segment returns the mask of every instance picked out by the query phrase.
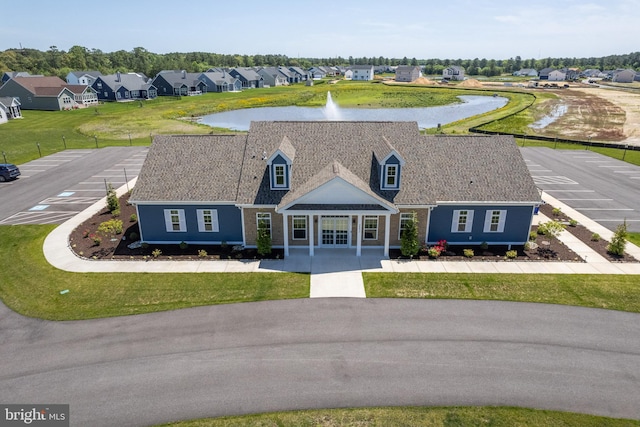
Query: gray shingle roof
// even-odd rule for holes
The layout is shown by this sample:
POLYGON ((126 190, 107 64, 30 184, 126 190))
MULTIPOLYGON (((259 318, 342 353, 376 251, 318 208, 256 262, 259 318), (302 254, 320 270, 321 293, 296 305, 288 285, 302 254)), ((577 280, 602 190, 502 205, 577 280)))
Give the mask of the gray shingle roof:
POLYGON ((155 137, 143 166, 132 194, 132 201, 236 201, 237 191, 246 139, 246 135, 203 135, 179 136, 160 135, 155 137))
POLYGON ((539 202, 540 196, 512 136, 421 136, 416 122, 252 122, 248 136, 172 136, 156 137, 140 175, 133 197, 136 201, 153 200, 200 201, 235 201, 240 204, 281 205, 291 203, 336 175, 334 165, 338 164, 337 170, 346 181, 379 199, 397 205, 431 205, 440 202, 539 202), (283 146, 283 140, 295 150, 295 159, 292 164, 290 190, 270 190, 266 157, 283 146), (406 162, 401 172, 401 185, 398 191, 380 191, 378 155, 389 152, 394 148, 406 162))

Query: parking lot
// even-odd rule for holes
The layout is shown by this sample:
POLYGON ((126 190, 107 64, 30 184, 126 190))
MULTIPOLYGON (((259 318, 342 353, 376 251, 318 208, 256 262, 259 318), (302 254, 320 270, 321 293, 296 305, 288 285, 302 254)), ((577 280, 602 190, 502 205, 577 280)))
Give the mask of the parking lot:
POLYGON ((106 195, 106 187, 109 183, 116 189, 137 176, 148 151, 148 147, 107 147, 102 149, 74 150, 67 150, 20 165, 21 177, 16 180, 0 184, 0 225, 19 224, 59 224, 80 212, 106 195))
POLYGON ((521 150, 536 185, 545 192, 607 228, 613 230, 626 220, 629 231, 640 232, 640 167, 596 153, 586 150, 553 150, 549 148, 526 147, 521 150))

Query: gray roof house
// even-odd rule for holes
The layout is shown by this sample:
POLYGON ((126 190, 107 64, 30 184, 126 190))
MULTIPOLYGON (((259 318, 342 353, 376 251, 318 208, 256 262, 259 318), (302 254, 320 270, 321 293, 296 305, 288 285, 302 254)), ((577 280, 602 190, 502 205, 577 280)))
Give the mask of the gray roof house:
POLYGON ((199 79, 205 82, 208 88, 208 92, 238 92, 242 90, 242 83, 241 81, 224 70, 211 69, 206 72, 200 74, 199 79))
POLYGON ((150 243, 234 244, 255 247, 258 225, 266 227, 271 235, 273 247, 283 248, 286 257, 292 247, 313 254, 316 249, 348 248, 355 257, 361 255, 363 248, 378 250, 387 257, 391 248, 399 248, 402 232, 410 218, 417 218, 420 240, 427 245, 445 239, 451 244, 466 245, 480 244, 521 245, 527 242, 535 209, 541 203, 540 195, 512 136, 463 136, 421 135, 416 122, 285 122, 252 122, 248 133, 235 135, 159 135, 154 138, 130 200, 137 208, 141 240, 150 243))
POLYGON ((354 80, 372 81, 374 78, 374 69, 373 65, 354 65, 349 68, 353 73, 351 79, 354 80))
POLYGON ((21 105, 19 99, 14 97, 0 97, 0 123, 5 123, 9 120, 13 119, 22 118, 21 111, 21 105))
POLYGON ((229 74, 239 79, 242 84, 242 88, 262 88, 264 84, 263 78, 253 68, 243 67, 236 68, 229 69, 229 74))
POLYGON ((523 68, 513 73, 514 76, 521 76, 534 77, 538 77, 538 71, 532 68, 523 68))
POLYGON ((118 72, 114 74, 98 76, 92 86, 96 92, 99 99, 105 101, 127 101, 149 99, 157 98, 157 89, 151 83, 147 77, 139 73, 122 73, 118 72))
POLYGON ((4 84, 7 81, 15 77, 45 77, 42 75, 32 75, 28 72, 7 71, 9 72, 4 72, 1 79, 0 80, 0 84, 4 84))
POLYGON ((613 75, 612 80, 613 82, 624 83, 632 83, 635 79, 637 72, 631 69, 625 69, 623 70, 617 70, 613 75))
POLYGON ((443 80, 451 80, 460 81, 464 80, 465 76, 465 69, 462 67, 453 65, 447 67, 443 69, 443 80))
POLYGON ((183 69, 178 71, 167 71, 161 72, 153 79, 152 84, 156 89, 159 96, 191 96, 200 95, 208 91, 208 87, 205 81, 201 79, 201 73, 188 73, 183 69))
POLYGON ((288 76, 284 75, 279 69, 278 67, 265 67, 258 70, 257 72, 263 79, 263 87, 271 87, 287 85, 289 84, 288 76))
POLYGON ((420 78, 422 74, 420 66, 397 66, 395 73, 395 80, 398 82, 412 82, 420 78))
POLYGON ((291 66, 293 67, 288 67, 290 71, 296 74, 298 81, 299 82, 306 81, 310 78, 308 72, 299 67, 291 66))

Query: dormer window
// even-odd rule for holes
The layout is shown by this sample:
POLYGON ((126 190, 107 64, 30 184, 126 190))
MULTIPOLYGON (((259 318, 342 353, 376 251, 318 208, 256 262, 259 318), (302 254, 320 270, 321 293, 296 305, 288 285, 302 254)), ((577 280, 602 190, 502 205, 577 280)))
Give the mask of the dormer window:
POLYGON ((385 168, 385 187, 390 188, 397 188, 397 174, 397 165, 386 165, 385 168))
POLYGON ((275 178, 274 183, 274 187, 280 187, 278 188, 286 187, 285 165, 274 165, 274 172, 275 178))

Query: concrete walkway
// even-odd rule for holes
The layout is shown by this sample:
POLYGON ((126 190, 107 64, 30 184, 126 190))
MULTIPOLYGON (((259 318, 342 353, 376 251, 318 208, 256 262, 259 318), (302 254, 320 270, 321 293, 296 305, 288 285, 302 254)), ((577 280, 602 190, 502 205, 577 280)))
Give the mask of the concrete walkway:
MULTIPOLYGON (((611 263, 565 230, 558 238, 587 262, 512 262, 464 261, 458 262, 429 260, 425 261, 391 260, 383 257, 381 249, 363 249, 361 257, 355 257, 355 249, 316 249, 314 257, 309 257, 307 249, 290 249, 290 255, 282 260, 159 261, 96 261, 78 258, 68 245, 68 235, 79 225, 105 206, 104 198, 56 228, 45 239, 43 250, 46 260, 55 267, 69 272, 144 272, 169 273, 182 272, 196 273, 213 272, 298 272, 311 274, 311 297, 366 297, 361 272, 481 273, 600 274, 640 274, 640 263, 611 263)), ((614 233, 545 193, 544 200, 555 207, 560 207, 562 211, 592 231, 601 235, 603 239, 610 240, 614 233)), ((627 242, 626 251, 640 261, 640 248, 627 242)), ((538 222, 549 221, 543 214, 537 214, 534 220, 538 222)), ((127 186, 117 189, 118 196, 127 191, 127 186)), ((133 188, 135 180, 129 182, 129 188, 133 188)))

